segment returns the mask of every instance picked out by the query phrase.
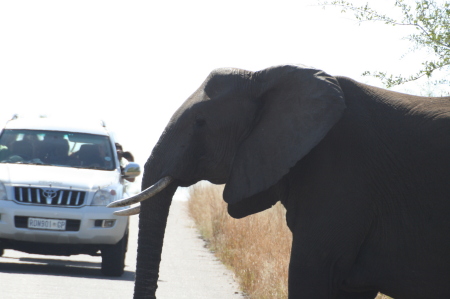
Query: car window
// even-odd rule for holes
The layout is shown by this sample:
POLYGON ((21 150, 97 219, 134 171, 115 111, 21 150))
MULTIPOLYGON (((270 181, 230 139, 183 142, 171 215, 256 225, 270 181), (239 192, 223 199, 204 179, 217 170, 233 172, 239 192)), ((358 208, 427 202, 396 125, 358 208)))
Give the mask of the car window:
POLYGON ((34 164, 96 169, 111 170, 115 169, 114 158, 110 140, 108 136, 95 135, 91 134, 67 132, 35 130, 4 130, 0 138, 0 163, 9 163, 34 164))

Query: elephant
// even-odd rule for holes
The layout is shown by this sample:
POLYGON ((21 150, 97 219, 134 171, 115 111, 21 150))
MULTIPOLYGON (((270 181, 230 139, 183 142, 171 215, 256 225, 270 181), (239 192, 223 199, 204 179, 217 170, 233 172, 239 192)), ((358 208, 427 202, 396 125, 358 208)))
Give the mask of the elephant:
POLYGON ((131 215, 139 213, 138 250, 134 298, 155 298, 165 228, 172 197, 177 188, 190 186, 203 179, 215 184, 225 184, 223 198, 232 217, 241 218, 268 209, 279 201, 286 207, 286 221, 293 237, 289 267, 288 290, 290 299, 338 298, 373 299, 380 292, 396 298, 450 298, 450 97, 420 97, 387 90, 361 83, 346 77, 332 76, 321 70, 302 65, 280 65, 254 72, 235 68, 214 69, 202 84, 173 115, 146 163, 141 193, 109 205, 128 207, 116 214, 131 215))

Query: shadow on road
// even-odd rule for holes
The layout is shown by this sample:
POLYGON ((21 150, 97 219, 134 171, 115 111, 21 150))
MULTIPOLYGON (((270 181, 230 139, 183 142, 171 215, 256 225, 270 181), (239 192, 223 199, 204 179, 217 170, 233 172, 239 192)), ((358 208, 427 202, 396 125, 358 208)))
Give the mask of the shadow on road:
POLYGON ((119 277, 113 277, 103 276, 100 271, 101 263, 81 261, 81 262, 55 259, 25 258, 14 258, 2 257, 2 261, 0 263, 0 272, 11 273, 15 273, 35 275, 50 275, 57 276, 80 277, 107 280, 115 280, 134 281, 135 273, 131 271, 125 271, 123 275, 119 277))

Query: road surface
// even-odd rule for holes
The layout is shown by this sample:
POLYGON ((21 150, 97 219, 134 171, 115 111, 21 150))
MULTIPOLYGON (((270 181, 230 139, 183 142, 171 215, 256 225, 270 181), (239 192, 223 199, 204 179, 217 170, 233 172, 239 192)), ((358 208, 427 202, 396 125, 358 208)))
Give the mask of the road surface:
MULTIPOLYGON (((5 254, 0 259, 0 299, 19 299, 23 298, 42 299, 54 299, 58 298, 75 299, 132 298, 136 261, 138 216, 131 216, 129 248, 127 255, 125 273, 122 277, 116 278, 103 277, 100 273, 101 258, 84 255, 77 255, 69 257, 33 255, 5 249, 5 254)), ((178 299, 182 298, 197 299, 209 298, 222 299, 244 298, 233 278, 232 274, 207 250, 195 229, 192 221, 187 215, 184 201, 173 201, 170 212, 163 252, 159 285, 157 296, 162 299, 178 299)))

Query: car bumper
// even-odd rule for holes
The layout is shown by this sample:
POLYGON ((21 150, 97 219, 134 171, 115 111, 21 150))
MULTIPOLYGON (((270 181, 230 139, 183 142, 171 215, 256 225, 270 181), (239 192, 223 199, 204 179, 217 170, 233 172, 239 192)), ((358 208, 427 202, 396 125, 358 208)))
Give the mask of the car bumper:
POLYGON ((18 204, 13 201, 8 201, 0 200, 0 239, 19 241, 64 244, 116 244, 123 237, 128 224, 128 217, 117 216, 113 215, 114 209, 107 208, 103 206, 84 206, 80 208, 42 207, 35 205, 28 205, 18 204), (35 229, 28 228, 26 223, 23 225, 17 225, 17 219, 26 219, 29 217, 47 219, 74 220, 79 223, 79 227, 77 231, 67 231, 35 229), (99 225, 104 220, 114 220, 112 227, 103 227, 99 225))

